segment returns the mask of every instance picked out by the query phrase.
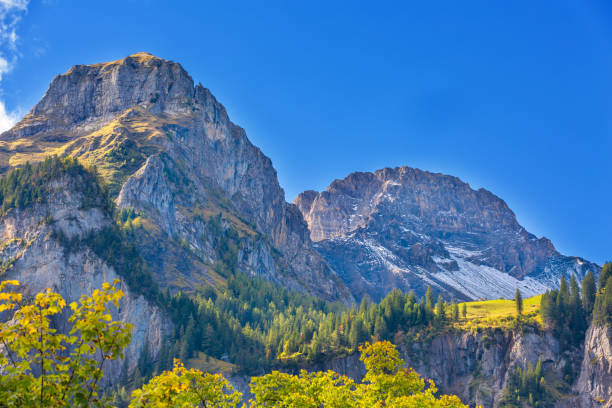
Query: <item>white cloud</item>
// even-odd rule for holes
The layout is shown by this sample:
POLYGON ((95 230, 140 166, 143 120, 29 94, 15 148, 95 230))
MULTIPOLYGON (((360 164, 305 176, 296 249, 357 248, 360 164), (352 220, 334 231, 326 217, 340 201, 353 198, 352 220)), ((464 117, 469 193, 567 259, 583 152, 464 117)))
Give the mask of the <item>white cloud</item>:
POLYGON ((11 113, 6 111, 4 102, 0 100, 0 133, 1 133, 11 128, 17 121, 19 117, 18 113, 11 113))
MULTIPOLYGON (((12 70, 19 56, 17 47, 18 43, 17 27, 20 20, 27 10, 29 0, 0 0, 0 96, 3 76, 12 70)), ((7 112, 4 101, 0 98, 0 133, 13 126, 19 115, 15 112, 7 112)))
POLYGON ((0 0, 0 7, 1 7, 5 9, 12 9, 10 8, 25 10, 29 1, 27 0, 0 0))
POLYGON ((27 10, 29 0, 0 0, 0 46, 8 48, 13 52, 17 52, 16 48, 18 37, 16 32, 16 28, 23 15, 27 10))

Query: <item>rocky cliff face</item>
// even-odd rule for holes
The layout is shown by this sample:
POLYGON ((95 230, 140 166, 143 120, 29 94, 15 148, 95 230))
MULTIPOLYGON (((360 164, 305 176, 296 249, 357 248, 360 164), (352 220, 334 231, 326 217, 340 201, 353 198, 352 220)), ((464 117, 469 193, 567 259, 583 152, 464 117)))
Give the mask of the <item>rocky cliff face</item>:
POLYGON ((75 67, 54 79, 42 100, 12 129, 0 135, 0 165, 7 169, 25 162, 39 160, 48 154, 71 155, 88 165, 95 165, 108 184, 120 207, 134 209, 143 220, 138 242, 160 284, 189 291, 222 279, 215 271, 215 265, 222 261, 253 275, 260 275, 294 289, 309 292, 330 300, 352 301, 351 295, 330 267, 312 247, 306 223, 295 206, 286 202, 271 161, 249 141, 243 129, 231 122, 224 108, 205 87, 196 85, 179 64, 143 52, 115 62, 75 67), (221 258, 218 234, 232 236, 237 249, 230 260, 221 258), (210 229, 210 219, 221 215, 221 229, 210 229))
MULTIPOLYGON (((67 303, 79 300, 82 295, 90 295, 94 289, 100 289, 103 282, 111 282, 120 277, 115 269, 86 246, 71 246, 68 242, 76 242, 101 231, 114 222, 105 209, 98 205, 86 206, 83 191, 84 181, 82 177, 65 175, 49 183, 44 199, 22 210, 12 209, 0 217, 0 257, 3 267, 2 279, 17 279, 21 284, 20 289, 27 298, 49 288, 62 295, 67 303)), ((155 358, 165 336, 172 326, 159 308, 122 282, 121 288, 125 294, 117 309, 113 309, 113 318, 131 323, 134 327, 131 342, 126 351, 130 371, 134 367, 146 343, 155 358)), ((118 379, 123 365, 118 361, 110 361, 105 366, 105 381, 110 382, 118 379)), ((60 330, 68 326, 66 315, 58 323, 60 330)))
MULTIPOLYGON (((538 359, 542 359, 544 376, 549 390, 554 399, 550 406, 560 407, 612 407, 610 372, 612 360, 609 355, 610 335, 609 329, 591 328, 588 333, 584 355, 585 361, 580 366, 581 349, 561 352, 556 338, 547 332, 538 333, 532 332, 521 333, 496 329, 490 329, 478 333, 460 332, 440 334, 428 340, 407 340, 400 348, 402 358, 421 375, 434 381, 442 393, 457 395, 471 407, 496 408, 506 406, 503 399, 511 373, 518 367, 524 370, 536 366, 538 359), (567 372, 577 372, 575 376, 568 378, 567 372)), ((332 370, 359 380, 365 373, 365 368, 358 355, 354 354, 345 358, 326 361, 312 368, 318 370, 332 370)))
POLYGON ((591 326, 587 332, 584 349, 584 355, 579 378, 573 389, 581 395, 578 401, 581 407, 604 407, 608 408, 612 407, 612 328, 604 326, 591 326))
POLYGON ((342 180, 336 180, 323 192, 306 191, 297 197, 295 203, 308 223, 312 238, 317 249, 341 277, 357 298, 367 295, 377 300, 396 287, 422 294, 427 285, 460 299, 512 297, 517 286, 524 295, 532 295, 556 286, 562 275, 569 277, 574 274, 579 280, 590 270, 598 273, 599 267, 578 257, 567 257, 558 253, 548 239, 535 237, 518 224, 514 214, 502 200, 484 189, 474 190, 467 184, 455 177, 431 173, 407 167, 382 169, 372 173, 354 173, 342 180))

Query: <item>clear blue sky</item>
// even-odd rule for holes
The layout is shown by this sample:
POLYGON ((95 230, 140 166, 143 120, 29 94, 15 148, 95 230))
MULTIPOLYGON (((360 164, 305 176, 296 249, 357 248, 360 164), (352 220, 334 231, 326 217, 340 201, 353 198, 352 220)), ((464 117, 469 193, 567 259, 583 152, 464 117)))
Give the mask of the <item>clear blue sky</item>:
POLYGON ((335 178, 342 178, 352 171, 403 165, 456 175, 476 188, 485 187, 506 200, 524 226, 538 236, 548 236, 564 254, 579 255, 600 263, 612 257, 612 37, 612 8, 607 1, 575 0, 490 2, 433 1, 407 6, 405 2, 341 2, 129 1, 0 0, 0 18, 10 23, 0 37, 0 55, 9 66, 0 65, 0 98, 8 115, 25 112, 42 96, 52 78, 74 65, 112 60, 142 50, 179 62, 226 106, 233 120, 245 128, 251 140, 272 159, 289 201, 304 189, 323 189, 335 178))

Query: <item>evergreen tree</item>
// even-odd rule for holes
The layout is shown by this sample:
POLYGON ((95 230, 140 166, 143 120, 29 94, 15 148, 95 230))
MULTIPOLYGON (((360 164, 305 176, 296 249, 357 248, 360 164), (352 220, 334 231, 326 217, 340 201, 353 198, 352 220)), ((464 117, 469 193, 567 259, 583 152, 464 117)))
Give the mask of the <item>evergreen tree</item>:
POLYGON ((359 311, 363 313, 367 312, 368 308, 370 304, 371 303, 369 298, 368 295, 365 295, 362 299, 360 305, 359 311))
POLYGON ((452 307, 452 317, 453 321, 458 321, 459 319, 459 308, 457 304, 453 302, 452 307))
POLYGON ((603 265, 601 272, 600 270, 598 288, 600 291, 606 284, 609 277, 612 277, 612 262, 608 262, 603 265))
POLYGON ((169 354, 169 346, 167 341, 164 341, 162 345, 158 354, 157 359, 156 373, 160 373, 170 368, 170 366, 168 366, 169 354))
POLYGON ((570 297, 569 288, 567 281, 565 277, 566 276, 562 276, 560 283, 559 294, 559 302, 564 305, 567 305, 570 297))
POLYGON ((570 280, 570 298, 579 298, 580 294, 580 291, 578 283, 575 275, 572 275, 571 279, 570 280))
POLYGON ((183 336, 182 339, 179 344, 180 344, 179 353, 179 359, 183 361, 188 361, 186 360, 190 358, 190 355, 191 351, 189 346, 189 342, 186 336, 183 336))
POLYGON ((539 381, 542 377, 543 375, 542 360, 540 356, 536 364, 535 373, 535 377, 539 384, 539 381))
POLYGON ((433 315, 434 309, 434 299, 433 292, 431 286, 428 286, 426 291, 425 298, 425 310, 427 317, 428 321, 433 315))
POLYGON ((439 294, 438 297, 436 305, 436 317, 438 321, 442 322, 446 320, 445 310, 443 298, 441 294, 439 294))
POLYGON ((594 318, 594 322, 598 324, 612 324, 612 276, 609 276, 607 282, 598 292, 596 298, 593 314, 594 318))
POLYGON ((595 301, 596 292, 596 288, 595 281, 593 273, 590 270, 586 275, 582 282, 582 302, 583 308, 588 317, 592 314, 595 301))
POLYGON ((466 303, 463 303, 462 308, 462 316, 465 320, 467 317, 467 308, 466 303))
POLYGON ((361 319, 356 319, 351 326, 349 333, 349 346, 352 348, 356 348, 363 340, 364 335, 363 324, 361 319))
POLYGON ((374 330, 374 334, 375 338, 379 340, 383 340, 386 339, 387 335, 387 326, 385 321, 382 317, 381 315, 377 315, 375 322, 374 330))
POLYGON ((523 301, 522 296, 519 289, 517 287, 515 294, 515 301, 516 305, 517 319, 520 319, 523 312, 523 301))

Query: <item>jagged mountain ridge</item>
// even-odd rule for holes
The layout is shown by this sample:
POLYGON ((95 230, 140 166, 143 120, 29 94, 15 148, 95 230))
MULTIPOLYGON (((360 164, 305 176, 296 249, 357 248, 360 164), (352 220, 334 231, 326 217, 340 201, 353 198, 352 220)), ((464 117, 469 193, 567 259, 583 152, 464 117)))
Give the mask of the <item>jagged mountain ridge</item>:
POLYGON ((298 209, 286 202, 271 161, 249 141, 244 130, 231 122, 224 108, 202 84, 194 85, 193 80, 179 64, 144 53, 137 53, 121 60, 100 64, 75 66, 53 80, 42 100, 14 127, 0 136, 0 165, 5 171, 25 163, 39 161, 51 154, 74 156, 84 164, 95 166, 108 185, 118 207, 134 209, 142 221, 136 233, 138 245, 160 285, 189 291, 206 285, 221 285, 225 276, 215 267, 219 262, 230 263, 248 274, 262 276, 293 289, 306 291, 330 300, 352 301, 351 295, 335 274, 312 247, 307 227, 298 209), (219 247, 219 235, 232 236, 229 251, 232 259, 224 259, 219 247), (220 214, 220 225, 211 232, 211 219, 220 214))
POLYGON ((526 295, 533 295, 557 286, 561 276, 582 278, 590 270, 597 273, 600 267, 579 257, 568 257, 560 255, 548 238, 538 238, 524 229, 504 201, 485 189, 474 190, 456 177, 433 173, 407 167, 381 169, 373 173, 354 172, 342 180, 335 180, 324 192, 306 191, 294 200, 307 222, 316 248, 339 274, 358 299, 367 294, 374 299, 379 299, 396 287, 422 295, 428 285, 455 298, 466 299, 512 297, 517 286, 526 295))

